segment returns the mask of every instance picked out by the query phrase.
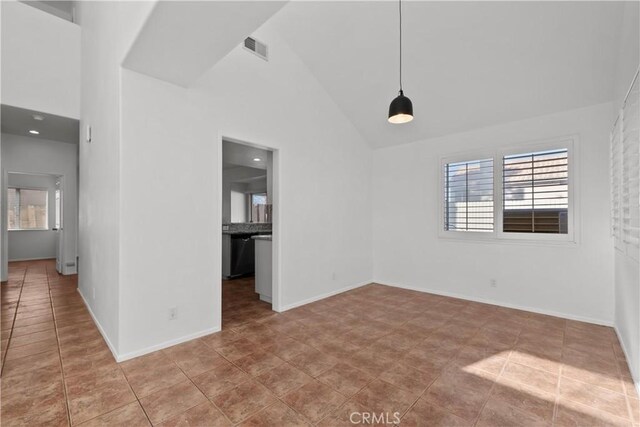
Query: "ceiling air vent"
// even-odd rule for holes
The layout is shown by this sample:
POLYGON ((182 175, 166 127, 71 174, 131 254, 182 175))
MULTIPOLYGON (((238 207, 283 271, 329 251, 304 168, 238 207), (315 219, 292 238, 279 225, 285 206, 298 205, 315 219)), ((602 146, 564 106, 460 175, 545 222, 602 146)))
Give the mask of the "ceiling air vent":
POLYGON ((258 56, 265 60, 268 60, 267 53, 268 55, 268 48, 264 43, 260 42, 253 38, 247 37, 244 41, 244 47, 258 56))

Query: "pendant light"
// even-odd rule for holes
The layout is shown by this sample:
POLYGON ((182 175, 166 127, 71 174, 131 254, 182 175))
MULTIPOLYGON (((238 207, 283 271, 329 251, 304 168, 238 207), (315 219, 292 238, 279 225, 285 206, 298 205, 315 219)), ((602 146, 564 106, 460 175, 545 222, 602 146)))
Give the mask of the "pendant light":
POLYGON ((413 118, 413 108, 411 100, 403 94, 402 83, 402 5, 401 0, 399 0, 399 59, 399 79, 400 87, 399 94, 391 103, 389 107, 388 122, 395 124, 400 124, 410 122, 413 118))

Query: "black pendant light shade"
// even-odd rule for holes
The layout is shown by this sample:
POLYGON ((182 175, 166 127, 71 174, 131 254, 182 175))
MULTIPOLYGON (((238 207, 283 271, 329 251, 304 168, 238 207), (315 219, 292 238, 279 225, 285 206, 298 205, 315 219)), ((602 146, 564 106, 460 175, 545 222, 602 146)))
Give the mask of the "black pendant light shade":
POLYGON ((389 110, 388 121, 394 124, 398 124, 410 122, 413 118, 413 106, 411 101, 408 97, 404 96, 403 92, 404 91, 400 90, 399 95, 390 103, 389 110))
POLYGON ((400 87, 399 94, 391 103, 389 107, 388 122, 395 124, 400 124, 410 122, 413 118, 413 106, 411 100, 403 94, 402 85, 402 5, 401 0, 398 1, 399 11, 399 79, 400 87))

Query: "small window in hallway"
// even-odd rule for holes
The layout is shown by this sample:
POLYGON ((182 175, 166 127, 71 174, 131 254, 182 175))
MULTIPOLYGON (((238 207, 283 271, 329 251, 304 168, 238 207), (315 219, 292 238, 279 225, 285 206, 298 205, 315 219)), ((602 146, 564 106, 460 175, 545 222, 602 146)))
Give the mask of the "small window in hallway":
POLYGON ((252 193, 251 196, 251 222, 256 223, 263 223, 270 222, 270 213, 268 208, 269 206, 267 203, 267 193, 252 193))
POLYGON ((7 200, 8 230, 44 230, 48 229, 48 202, 48 194, 46 190, 18 188, 8 188, 7 200))
POLYGON ((61 191, 58 189, 56 189, 55 194, 55 221, 54 228, 58 231, 61 227, 61 219, 62 213, 61 208, 62 210, 61 201, 61 191))

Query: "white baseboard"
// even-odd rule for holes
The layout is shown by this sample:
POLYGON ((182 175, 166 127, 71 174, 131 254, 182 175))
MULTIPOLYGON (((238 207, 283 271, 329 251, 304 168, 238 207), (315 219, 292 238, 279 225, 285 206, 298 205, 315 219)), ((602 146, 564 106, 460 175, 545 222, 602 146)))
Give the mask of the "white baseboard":
MULTIPOLYGON (((45 257, 28 258, 12 259, 8 260, 8 262, 22 262, 31 261, 52 260, 56 260, 56 257, 47 256, 45 257)), ((77 274, 76 266, 69 267, 65 265, 63 269, 62 275, 70 275, 77 274)))
POLYGON ((118 354, 115 348, 112 344, 107 335, 91 308, 81 290, 78 286, 77 290, 81 297, 86 307, 94 322, 102 336, 117 362, 118 360, 118 354))
POLYGON ((201 331, 151 346, 131 352, 123 354, 122 355, 118 353, 105 332, 82 293, 79 287, 78 291, 93 320, 117 362, 121 362, 151 353, 160 350, 217 332, 221 331, 221 327, 219 326, 201 331))
POLYGON ((35 257, 25 258, 13 259, 9 259, 8 262, 17 262, 30 261, 49 260, 54 260, 57 258, 54 256, 47 256, 43 257, 35 257))
POLYGON ((506 303, 489 299, 464 295, 438 290, 422 288, 413 286, 393 284, 388 284, 378 281, 373 282, 383 285, 427 293, 455 298, 509 308, 547 315, 566 319, 578 321, 611 327, 615 326, 612 321, 605 320, 573 315, 559 312, 514 304, 506 303))
POLYGON ((65 266, 64 265, 62 274, 65 275, 72 275, 77 274, 77 270, 75 265, 70 267, 69 266, 65 266))
POLYGON ((195 339, 221 331, 221 326, 216 326, 216 327, 208 329, 191 334, 171 340, 166 341, 162 343, 120 355, 117 357, 117 361, 121 362, 141 356, 160 350, 180 344, 195 339))
POLYGON ((640 372, 635 372, 635 371, 630 363, 630 358, 624 341, 616 324, 614 327, 615 331, 621 346, 627 362, 635 387, 637 391, 638 395, 640 395, 640 372))
POLYGON ((272 297, 260 294, 260 300, 261 300, 270 304, 272 304, 272 297))
POLYGON ((373 283, 370 281, 365 281, 357 284, 348 286, 334 291, 323 294, 300 301, 286 305, 281 308, 280 312, 282 312, 305 305, 311 303, 333 296, 342 293, 373 283))

